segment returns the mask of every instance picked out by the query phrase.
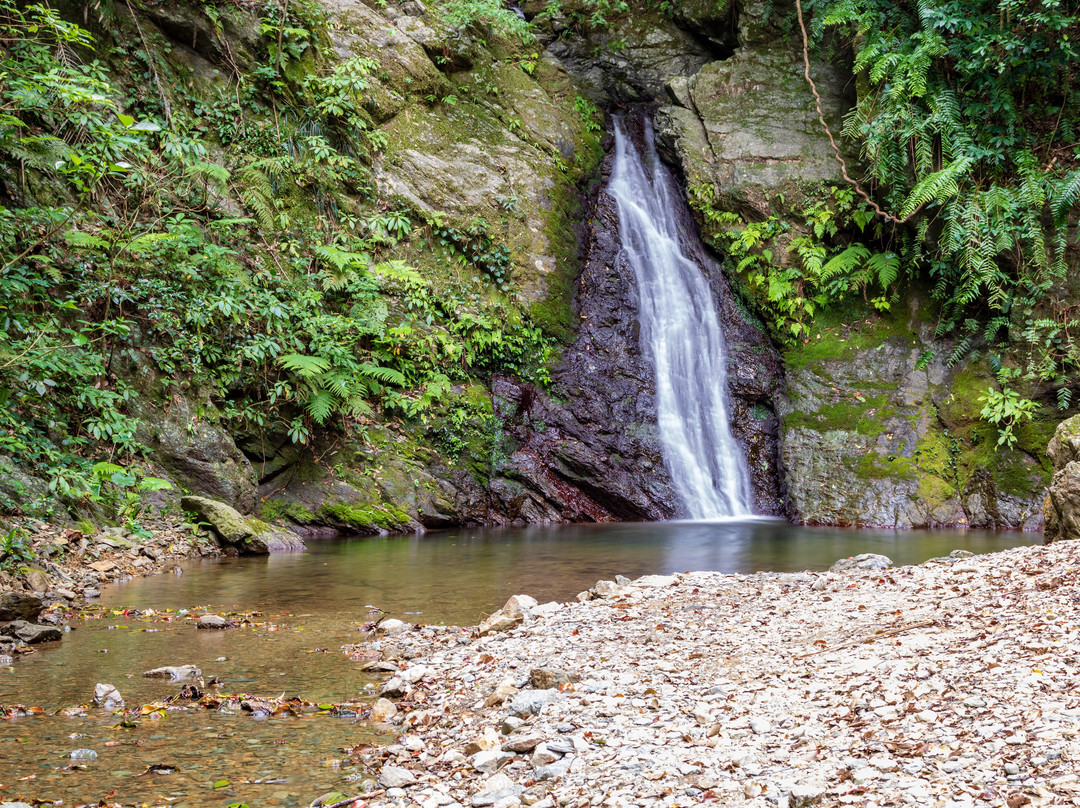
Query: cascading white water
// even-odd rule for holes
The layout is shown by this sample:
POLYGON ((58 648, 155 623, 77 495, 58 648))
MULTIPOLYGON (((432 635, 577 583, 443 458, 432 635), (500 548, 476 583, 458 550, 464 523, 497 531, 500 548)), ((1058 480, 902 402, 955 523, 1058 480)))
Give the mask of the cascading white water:
POLYGON ((616 119, 616 157, 607 191, 617 202, 622 248, 637 276, 642 349, 652 357, 655 367, 659 430, 667 469, 691 519, 714 519, 753 515, 750 481, 743 450, 731 434, 728 413, 726 350, 712 293, 700 266, 685 255, 680 245, 676 205, 684 203, 673 196, 671 178, 657 155, 651 123, 646 125, 645 144, 649 169, 625 130, 622 119, 616 119))

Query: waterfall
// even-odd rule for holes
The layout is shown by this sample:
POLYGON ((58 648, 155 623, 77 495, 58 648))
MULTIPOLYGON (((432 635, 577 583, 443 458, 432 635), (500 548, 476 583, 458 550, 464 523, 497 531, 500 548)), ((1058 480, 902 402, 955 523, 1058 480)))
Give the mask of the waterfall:
POLYGON ((686 204, 673 192, 674 182, 657 155, 651 123, 646 124, 645 147, 648 170, 641 154, 626 133, 622 118, 616 119, 616 157, 607 191, 617 202, 622 249, 637 277, 642 349, 651 357, 655 368, 658 420, 665 464, 688 515, 695 520, 752 516, 751 488, 743 450, 731 433, 728 411, 726 350, 713 294, 701 267, 681 249, 676 206, 686 204))

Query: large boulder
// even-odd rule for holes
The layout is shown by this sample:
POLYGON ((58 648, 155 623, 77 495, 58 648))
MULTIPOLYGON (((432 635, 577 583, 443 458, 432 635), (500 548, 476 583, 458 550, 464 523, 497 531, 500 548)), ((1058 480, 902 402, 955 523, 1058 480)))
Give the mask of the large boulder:
POLYGON ((1043 504, 1045 521, 1045 541, 1049 543, 1056 540, 1080 538, 1080 416, 1074 416, 1060 423, 1048 446, 1047 452, 1053 462, 1054 474, 1043 504))
POLYGON ((260 520, 244 516, 235 509, 219 501, 197 496, 185 496, 180 502, 184 510, 195 513, 199 520, 209 526, 222 544, 236 549, 240 554, 255 555, 286 551, 304 550, 304 544, 301 538, 290 531, 276 527, 260 520))
POLYGON ((10 621, 21 620, 33 622, 44 608, 44 603, 40 595, 9 591, 0 593, 0 621, 10 621))

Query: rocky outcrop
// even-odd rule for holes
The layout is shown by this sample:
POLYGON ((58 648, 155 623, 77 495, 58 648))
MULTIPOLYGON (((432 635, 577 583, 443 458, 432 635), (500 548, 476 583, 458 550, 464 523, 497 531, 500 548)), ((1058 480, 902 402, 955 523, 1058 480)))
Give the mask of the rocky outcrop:
POLYGON ((304 542, 294 533, 271 525, 254 518, 246 518, 235 509, 222 502, 203 497, 186 496, 180 501, 184 510, 194 513, 199 521, 210 528, 223 546, 235 554, 253 555, 300 550, 304 549, 304 542))
MULTIPOLYGON (((773 214, 773 200, 779 193, 785 200, 784 212, 805 193, 807 183, 840 180, 839 165, 817 114, 814 99, 805 81, 800 54, 782 43, 776 29, 783 10, 768 4, 748 3, 738 16, 741 45, 731 58, 709 62, 688 78, 672 72, 665 85, 669 104, 657 112, 658 140, 682 171, 689 185, 715 188, 716 208, 741 214, 753 222, 773 214)), ((835 134, 841 131, 844 114, 854 102, 854 81, 850 72, 823 62, 813 62, 811 71, 822 97, 824 117, 835 134)))
POLYGON ((1047 543, 1059 540, 1080 538, 1080 416, 1073 416, 1058 426, 1048 446, 1047 452, 1053 463, 1054 473, 1043 504, 1045 519, 1045 539, 1047 543))
POLYGON ((947 361, 953 345, 933 339, 934 323, 926 300, 915 294, 886 317, 872 318, 852 325, 823 328, 808 343, 785 352, 787 395, 779 402, 782 425, 781 451, 791 519, 802 523, 906 528, 955 525, 999 529, 1040 530, 1042 491, 1049 478, 1049 465, 1042 451, 1055 422, 1042 418, 1016 426, 1017 447, 998 447, 998 430, 981 418, 979 396, 997 382, 985 363, 950 367, 947 361))

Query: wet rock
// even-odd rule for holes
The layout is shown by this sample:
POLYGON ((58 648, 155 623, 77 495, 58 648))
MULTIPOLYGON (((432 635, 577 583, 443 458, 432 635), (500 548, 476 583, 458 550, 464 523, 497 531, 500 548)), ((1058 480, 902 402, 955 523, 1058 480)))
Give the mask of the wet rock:
POLYGON ((890 569, 893 565, 892 559, 880 554, 864 553, 837 561, 830 568, 830 572, 846 572, 880 570, 890 569))
POLYGON ((377 723, 388 723, 394 719, 398 712, 396 705, 387 698, 379 698, 373 706, 371 710, 370 720, 377 723))
POLYGON ((1080 538, 1080 416, 1074 416, 1059 424, 1049 444, 1047 452, 1053 463, 1054 473, 1043 504, 1045 522, 1045 541, 1050 542, 1058 540, 1080 538))
POLYGON ((384 788, 405 788, 416 784, 417 780, 415 774, 411 771, 407 769, 395 766, 383 766, 378 777, 378 784, 384 788))
POLYGON ((378 627, 378 632, 385 634, 395 634, 408 630, 408 624, 399 619, 391 618, 382 621, 378 627))
POLYGON ((234 624, 222 616, 215 614, 207 614, 199 617, 196 623, 196 629, 218 630, 231 628, 234 624))
POLYGON ((7 621, 20 620, 31 621, 36 620, 44 607, 44 601, 39 595, 8 591, 0 593, 0 621, 7 621))
POLYGON ((207 523, 221 542, 244 554, 261 554, 300 550, 304 549, 303 541, 295 534, 290 531, 275 527, 259 520, 242 516, 239 511, 224 503, 204 497, 186 496, 180 501, 184 510, 194 512, 201 521, 207 523))
POLYGON ((0 628, 0 633, 5 634, 29 645, 52 641, 59 641, 62 637, 62 632, 58 627, 34 624, 23 620, 15 620, 0 628))
POLYGON ((161 678, 175 680, 190 678, 196 678, 202 675, 201 670, 194 665, 189 664, 178 666, 165 666, 146 671, 143 676, 149 678, 161 678))
POLYGON ((124 707, 124 700, 122 696, 119 692, 113 685, 105 683, 98 683, 95 688, 95 693, 93 699, 93 705, 109 711, 124 707))
POLYGON ((87 748, 80 748, 71 751, 69 754, 69 758, 74 761, 92 761, 97 759, 98 755, 95 750, 87 748))

